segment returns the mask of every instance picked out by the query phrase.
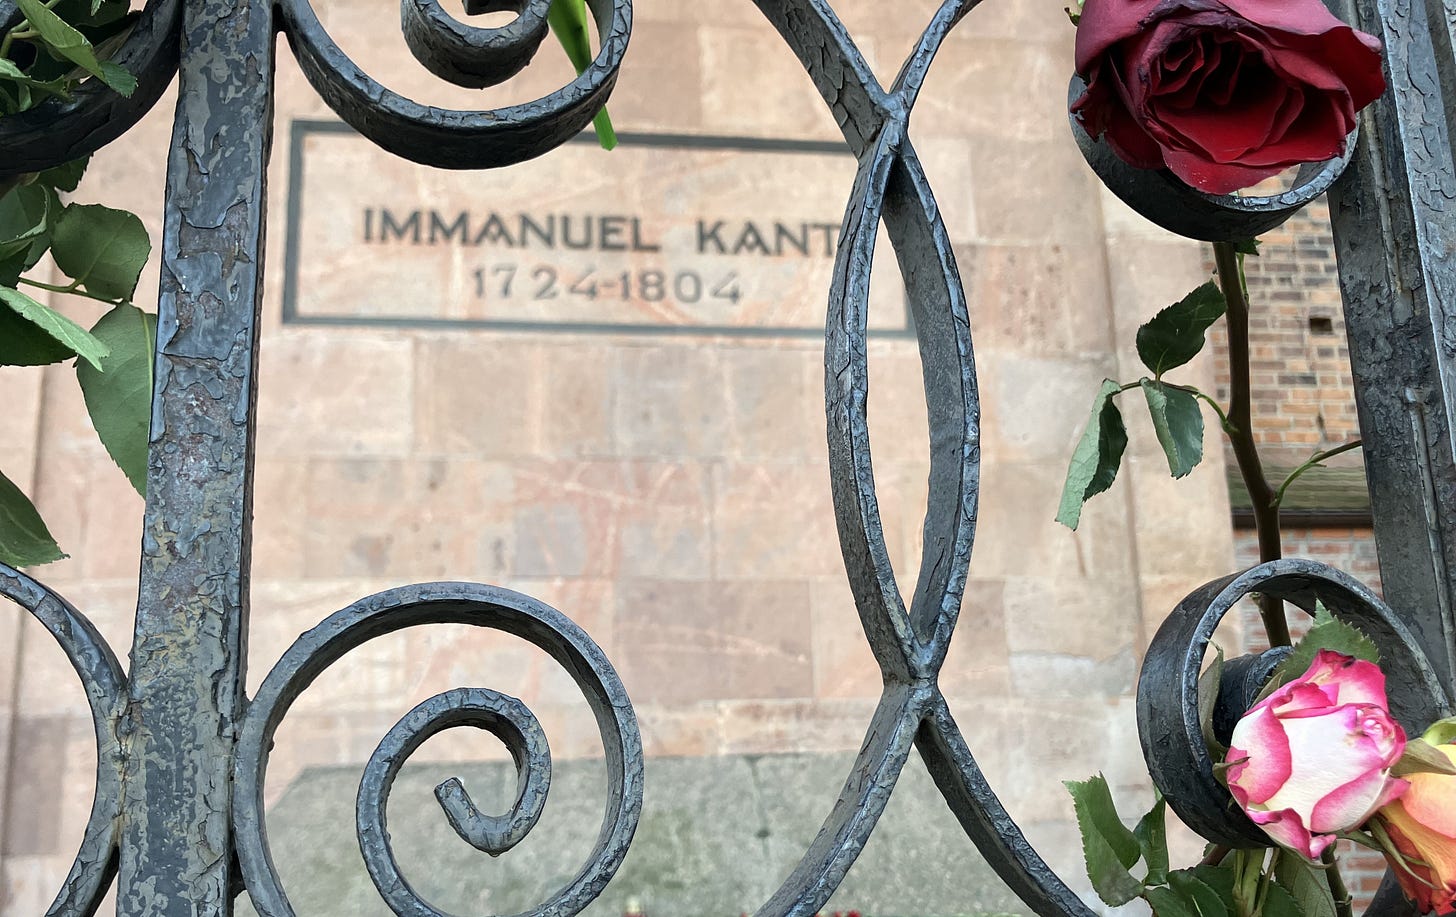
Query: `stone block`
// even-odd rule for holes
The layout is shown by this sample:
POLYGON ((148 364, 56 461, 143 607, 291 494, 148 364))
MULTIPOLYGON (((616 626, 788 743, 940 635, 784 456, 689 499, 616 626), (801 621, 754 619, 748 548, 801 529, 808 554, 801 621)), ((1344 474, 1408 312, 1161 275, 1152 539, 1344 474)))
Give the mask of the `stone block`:
POLYGON ((842 572, 826 469, 815 465, 723 464, 713 467, 713 529, 714 569, 718 578, 740 580, 780 580, 788 578, 835 575, 842 572))
POLYGON ((544 381, 544 368, 539 346, 518 341, 492 340, 480 334, 421 340, 419 347, 416 411, 417 429, 416 448, 421 452, 448 455, 466 454, 477 457, 538 455, 544 381))
POLYGON ((531 577, 618 575, 694 579, 709 576, 709 482, 707 469, 695 464, 636 461, 541 462, 518 474, 514 527, 517 550, 514 562, 515 575, 531 577))
POLYGON ((655 345, 618 349, 615 354, 614 385, 617 392, 613 420, 619 451, 626 456, 659 458, 685 456, 715 456, 721 453, 728 429, 729 404, 723 385, 719 351, 655 345))
POLYGON ((1113 347, 1112 318, 1106 295, 1106 264, 1102 253, 1094 249, 1073 249, 1060 244, 984 243, 957 245, 955 254, 968 299, 972 333, 978 357, 989 353, 1012 353, 1085 359, 1113 347))
POLYGON ((513 482, 510 469, 500 463, 465 459, 340 459, 315 460, 309 467, 306 528, 303 538, 306 569, 314 576, 406 577, 416 579, 477 578, 481 573, 502 573, 492 539, 501 541, 500 557, 507 560, 511 549, 510 516, 513 482))
POLYGON ((400 455, 408 452, 414 439, 413 370, 412 350, 407 334, 390 332, 318 335, 311 333, 287 333, 270 341, 259 359, 258 452, 265 455, 400 455))
POLYGON ((644 703, 676 706, 720 699, 806 697, 813 695, 811 624, 807 585, 802 582, 715 583, 660 581, 626 581, 618 591, 616 640, 622 676, 630 694, 644 703))

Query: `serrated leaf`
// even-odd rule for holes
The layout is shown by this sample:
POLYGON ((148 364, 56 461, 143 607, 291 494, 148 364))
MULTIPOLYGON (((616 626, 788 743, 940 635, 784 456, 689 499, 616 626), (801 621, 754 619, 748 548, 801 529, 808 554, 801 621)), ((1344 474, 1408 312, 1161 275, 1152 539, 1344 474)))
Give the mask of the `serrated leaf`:
POLYGON ((88 167, 90 156, 88 155, 38 173, 38 182, 61 191, 74 192, 78 186, 88 167))
POLYGON ((1114 906, 1126 903, 1141 894, 1144 884, 1132 876, 1129 870, 1139 860, 1140 848, 1137 838, 1122 823, 1117 815, 1106 780, 1100 774, 1083 782, 1068 781, 1064 784, 1072 795, 1088 873, 1094 889, 1104 902, 1114 906))
POLYGON ((1301 910, 1297 901, 1289 892, 1276 883, 1271 882, 1263 891, 1263 900, 1260 912, 1261 917, 1305 917, 1301 910))
POLYGON ((135 91, 138 85, 136 77, 120 66, 110 61, 101 61, 99 65, 99 75, 103 82, 121 95, 129 98, 135 91))
POLYGON ((1143 377, 1140 383, 1144 392, 1157 437, 1166 455, 1170 473, 1175 478, 1186 476, 1202 460, 1204 423, 1197 397, 1190 392, 1143 377))
POLYGON ((83 328, 64 316, 15 289, 0 286, 0 301, 22 317, 40 328, 94 366, 99 368, 101 359, 108 353, 108 348, 83 328))
POLYGON ((1283 684, 1304 674, 1314 662, 1315 657, 1320 650, 1328 650, 1379 664, 1379 653, 1373 642, 1356 628, 1336 619, 1322 603, 1317 602, 1315 619, 1307 634, 1295 646, 1292 652, 1277 668, 1270 683, 1283 684))
POLYGON ((1056 520, 1074 531, 1079 523, 1083 504, 1091 497, 1108 489, 1115 480, 1127 442, 1126 430, 1120 413, 1113 400, 1121 387, 1111 380, 1105 380, 1094 401, 1088 424, 1072 456, 1062 494, 1056 520))
POLYGON ((1198 693, 1198 709, 1200 726, 1205 743, 1215 761, 1222 761, 1228 751, 1216 738, 1213 727, 1213 715, 1224 671, 1225 657, 1221 646, 1216 646, 1216 657, 1213 663, 1200 675, 1198 693))
POLYGON ((70 204, 63 210, 53 230, 51 245, 52 255, 58 267, 92 293, 107 299, 129 299, 134 292, 138 279, 150 253, 150 241, 144 226, 135 214, 98 205, 70 204))
POLYGON ((1307 917, 1336 917, 1336 906, 1322 869, 1301 857, 1291 853, 1281 853, 1274 869, 1273 878, 1277 886, 1290 896, 1297 914, 1307 917))
POLYGON ((1143 880, 1145 885, 1161 885, 1166 883, 1169 865, 1169 857, 1166 838, 1166 799, 1159 798, 1153 807, 1143 817, 1134 828, 1134 835, 1138 841, 1142 859, 1147 864, 1147 871, 1143 880))
POLYGON ((110 353, 102 362, 100 372, 85 363, 77 365, 77 377, 94 427, 103 445, 139 494, 145 496, 157 317, 128 303, 117 306, 100 319, 92 329, 92 334, 110 348, 110 353))
POLYGON ((0 366, 37 366, 57 363, 76 356, 73 350, 44 330, 8 308, 0 307, 0 366))
POLYGON ((1418 773, 1431 773, 1456 776, 1456 763, 1442 751, 1422 738, 1409 739, 1401 757, 1391 769, 1392 776, 1401 777, 1418 773))
POLYGON ((8 259, 28 250, 38 241, 46 237, 51 216, 50 209, 50 195, 44 186, 32 183, 16 187, 0 198, 0 259, 8 259))
POLYGON ((1200 352, 1205 343, 1205 331, 1225 313, 1226 305, 1224 295, 1217 285, 1211 281, 1197 288, 1181 300, 1163 309, 1139 329, 1136 336, 1136 344, 1139 356, 1150 371, 1159 376, 1170 369, 1186 364, 1200 352))
POLYGON ((1199 917, 1231 917, 1235 912, 1233 904, 1233 870, 1227 867, 1198 866, 1194 868, 1174 871, 1169 874, 1169 884, 1184 900, 1192 905, 1199 917))
POLYGON ((1181 894, 1169 887, 1156 887, 1147 889, 1144 895, 1152 907, 1155 917, 1201 917, 1193 903, 1186 900, 1181 894))
POLYGON ((0 473, 0 563, 17 568, 49 563, 66 557, 59 547, 28 497, 2 473, 0 473))

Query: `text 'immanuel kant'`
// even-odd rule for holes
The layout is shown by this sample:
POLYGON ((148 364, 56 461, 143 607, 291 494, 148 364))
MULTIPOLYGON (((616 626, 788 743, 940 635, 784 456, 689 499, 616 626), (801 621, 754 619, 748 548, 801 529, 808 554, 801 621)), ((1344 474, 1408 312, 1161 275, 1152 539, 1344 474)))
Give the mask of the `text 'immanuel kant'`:
MULTIPOLYGON (((662 243, 647 237, 640 217, 623 215, 515 214, 457 212, 451 213, 421 209, 398 211, 380 207, 363 209, 363 242, 377 244, 489 246, 498 248, 622 252, 661 252, 662 243)), ((716 255, 811 256, 833 257, 840 226, 825 222, 759 222, 748 220, 709 220, 700 218, 694 221, 695 253, 716 255)))

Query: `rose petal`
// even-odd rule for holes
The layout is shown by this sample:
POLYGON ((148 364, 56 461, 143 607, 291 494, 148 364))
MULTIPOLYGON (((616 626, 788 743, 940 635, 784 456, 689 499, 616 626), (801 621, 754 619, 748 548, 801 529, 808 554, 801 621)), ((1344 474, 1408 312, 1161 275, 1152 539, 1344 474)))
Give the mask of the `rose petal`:
MULTIPOLYGON (((1410 789, 1401 799, 1401 807, 1412 817, 1431 829, 1451 838, 1456 848, 1456 776, 1424 773, 1409 775, 1410 789)), ((1456 745, 1436 746, 1456 764, 1456 745)))
MULTIPOLYGON (((1291 772, 1294 776, 1265 804, 1272 809, 1289 808, 1308 816, 1326 796, 1373 772, 1381 772, 1387 766, 1386 755, 1371 742, 1350 741, 1352 737, 1360 734, 1360 720, 1366 708, 1351 706, 1335 709, 1326 715, 1280 719, 1291 753, 1291 772)), ((1377 784, 1369 790, 1373 802, 1381 787, 1377 784)))
POLYGON ((1316 656, 1309 673, 1317 683, 1333 685, 1337 690, 1338 704, 1369 704, 1387 710, 1386 679, 1382 670, 1374 663, 1322 649, 1316 656))
POLYGON ((1313 861, 1317 860, 1323 852, 1336 838, 1332 835, 1312 835, 1302 822, 1298 814, 1291 810, 1280 810, 1267 812, 1249 812, 1250 818, 1280 845, 1291 849, 1313 861))
POLYGON ((1161 0, 1087 0, 1083 5, 1076 34, 1074 58, 1077 73, 1086 76, 1107 50, 1117 43, 1139 33, 1141 21, 1153 12, 1161 0))
POLYGON ((1247 794, 1245 799, 1239 799, 1241 805, 1263 804, 1279 790, 1290 777, 1292 761, 1289 743, 1285 732, 1271 711, 1265 709, 1250 712, 1238 721, 1231 737, 1231 746, 1226 760, 1235 761, 1246 756, 1250 759, 1248 764, 1239 769, 1237 776, 1230 769, 1228 783, 1231 790, 1236 786, 1247 794))
POLYGON ((1331 32, 1339 30, 1354 31, 1331 13, 1322 3, 1305 0, 1219 0, 1220 4, 1238 16, 1272 30, 1279 30, 1297 35, 1324 36, 1331 32))
POLYGON ((1365 822, 1374 811, 1405 788, 1389 778, 1381 771, 1371 771, 1328 793, 1314 806, 1309 819, 1310 830, 1323 833, 1338 833, 1357 827, 1365 822))

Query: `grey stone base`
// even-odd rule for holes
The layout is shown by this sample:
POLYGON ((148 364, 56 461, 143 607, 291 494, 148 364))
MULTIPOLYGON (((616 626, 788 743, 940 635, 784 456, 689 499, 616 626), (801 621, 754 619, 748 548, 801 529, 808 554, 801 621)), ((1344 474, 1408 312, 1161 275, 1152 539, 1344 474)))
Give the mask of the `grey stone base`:
MULTIPOLYGON (((633 845, 615 881, 585 913, 594 917, 618 917, 635 901, 649 917, 736 917, 760 907, 803 855, 851 767, 852 755, 791 755, 648 759, 644 813, 633 845)), ((455 835, 434 800, 432 787, 449 776, 459 776, 483 812, 502 813, 515 791, 515 773, 510 762, 464 764, 411 763, 401 774, 387 813, 395 850, 408 881, 439 909, 456 914, 510 914, 530 910, 559 888, 584 864, 600 825, 605 775, 600 760, 557 761, 545 813, 534 832, 515 849, 496 859, 474 850, 455 835)), ((912 757, 866 850, 824 912, 857 910, 865 915, 948 915, 1027 912, 990 871, 948 811, 917 758, 912 757)), ((349 766, 308 769, 292 784, 268 815, 274 858, 299 917, 388 916, 365 871, 355 840, 353 809, 360 769, 349 766)), ((238 913, 252 916, 251 906, 241 900, 238 913)))

